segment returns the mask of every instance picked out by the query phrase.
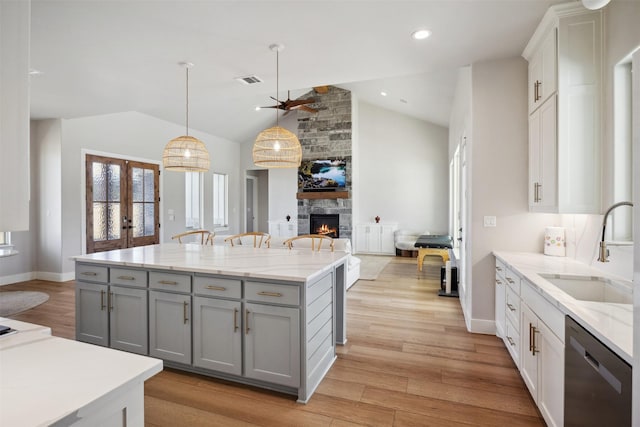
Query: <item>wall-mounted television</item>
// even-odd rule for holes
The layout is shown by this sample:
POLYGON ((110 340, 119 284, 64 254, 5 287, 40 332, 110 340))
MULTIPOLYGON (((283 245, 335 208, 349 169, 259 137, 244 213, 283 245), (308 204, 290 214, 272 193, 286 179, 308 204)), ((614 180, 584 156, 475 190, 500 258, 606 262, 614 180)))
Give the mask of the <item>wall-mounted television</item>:
POLYGON ((332 191, 346 187, 346 160, 322 159, 320 160, 303 160, 299 168, 298 175, 298 190, 307 192, 312 191, 332 191))

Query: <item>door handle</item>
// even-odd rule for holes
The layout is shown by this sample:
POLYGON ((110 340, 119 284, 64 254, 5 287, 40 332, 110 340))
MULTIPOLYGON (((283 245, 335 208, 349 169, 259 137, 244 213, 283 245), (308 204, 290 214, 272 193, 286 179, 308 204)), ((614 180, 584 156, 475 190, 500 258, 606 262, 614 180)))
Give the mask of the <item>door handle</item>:
POLYGON ((235 333, 238 329, 237 317, 238 313, 238 309, 236 308, 234 308, 234 331, 235 333))
POLYGON ((108 295, 108 297, 109 311, 113 311, 114 307, 114 293, 112 292, 111 291, 108 295))
POLYGON ((245 309, 245 334, 247 334, 248 335, 250 330, 249 323, 249 317, 250 311, 247 309, 245 309))
POLYGON ((189 303, 186 301, 184 301, 183 304, 183 312, 184 324, 187 324, 188 320, 188 309, 189 303))
POLYGON ((101 297, 100 310, 103 311, 106 307, 104 301, 105 292, 106 291, 102 290, 100 292, 101 297))

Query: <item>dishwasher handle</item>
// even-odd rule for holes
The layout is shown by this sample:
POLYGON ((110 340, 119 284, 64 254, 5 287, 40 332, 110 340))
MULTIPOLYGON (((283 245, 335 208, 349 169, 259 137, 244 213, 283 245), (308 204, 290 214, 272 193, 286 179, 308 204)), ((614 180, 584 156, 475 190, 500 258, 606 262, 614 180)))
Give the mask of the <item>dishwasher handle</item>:
POLYGON ((605 365, 601 363, 581 345, 575 337, 571 336, 570 339, 570 344, 599 375, 620 395, 622 392, 622 383, 611 371, 607 369, 605 365))

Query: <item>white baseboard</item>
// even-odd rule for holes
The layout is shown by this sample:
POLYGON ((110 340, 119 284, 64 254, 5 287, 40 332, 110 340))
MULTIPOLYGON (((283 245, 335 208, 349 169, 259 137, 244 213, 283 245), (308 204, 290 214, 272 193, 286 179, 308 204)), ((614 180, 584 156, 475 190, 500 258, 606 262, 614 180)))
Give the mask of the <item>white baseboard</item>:
POLYGON ((34 272, 29 272, 27 273, 22 273, 14 275, 0 277, 0 286, 16 283, 32 280, 36 277, 34 272))
POLYGON ((75 278, 75 273, 73 272, 62 273, 42 272, 35 272, 36 279, 40 280, 44 280, 58 282, 64 282, 76 279, 75 278))
POLYGON ((467 327, 469 332, 482 334, 495 335, 496 333, 495 320, 475 319, 470 319, 470 322, 467 322, 467 327))
POLYGON ((42 272, 30 272, 26 273, 22 273, 14 275, 0 277, 0 286, 12 284, 32 280, 43 280, 57 282, 64 282, 76 279, 75 278, 75 273, 73 272, 62 273, 42 272))

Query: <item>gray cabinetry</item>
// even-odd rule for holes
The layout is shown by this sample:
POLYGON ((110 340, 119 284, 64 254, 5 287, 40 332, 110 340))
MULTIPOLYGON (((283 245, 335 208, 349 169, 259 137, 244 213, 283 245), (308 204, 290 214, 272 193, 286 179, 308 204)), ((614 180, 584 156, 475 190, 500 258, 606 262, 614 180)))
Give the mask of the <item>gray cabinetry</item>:
POLYGON ((242 355, 241 302, 195 296, 193 300, 193 365, 199 367, 237 375, 242 375, 242 355))
POLYGON ((245 353, 244 357, 246 377, 293 387, 300 387, 300 331, 299 308, 272 306, 263 304, 245 303, 244 331, 245 337, 245 353))
POLYGON ((104 346, 108 346, 109 342, 109 321, 107 307, 107 299, 108 285, 104 284, 93 284, 76 281, 76 339, 85 342, 104 346))
POLYGON ((128 351, 140 354, 147 354, 148 350, 147 327, 147 297, 146 286, 146 272, 141 270, 117 269, 117 274, 110 274, 116 279, 121 276, 129 278, 124 282, 131 287, 115 286, 109 282, 109 268, 91 265, 78 265, 77 270, 76 295, 76 340, 128 351))
POLYGON ((109 325, 110 335, 109 346, 113 348, 146 355, 148 352, 148 345, 147 332, 148 328, 147 317, 147 293, 146 289, 136 289, 117 286, 110 286, 109 291, 109 325))
POLYGON ((191 296, 187 294, 180 294, 151 290, 149 294, 149 335, 150 355, 166 360, 186 364, 191 364, 191 296))

